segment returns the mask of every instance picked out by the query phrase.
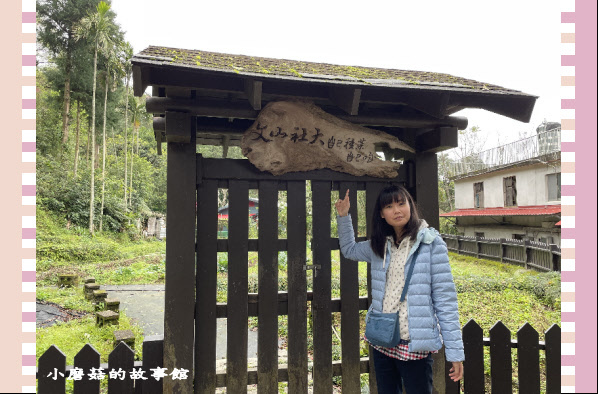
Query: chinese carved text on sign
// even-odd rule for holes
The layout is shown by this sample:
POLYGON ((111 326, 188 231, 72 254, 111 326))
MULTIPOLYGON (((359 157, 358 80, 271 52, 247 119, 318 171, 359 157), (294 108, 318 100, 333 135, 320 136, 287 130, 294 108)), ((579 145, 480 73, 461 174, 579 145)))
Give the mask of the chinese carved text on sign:
POLYGON ((241 145, 244 155, 259 169, 277 175, 292 172, 327 168, 337 171, 359 176, 365 175, 386 178, 396 178, 399 163, 380 160, 376 154, 375 144, 388 144, 391 149, 398 149, 414 152, 412 148, 395 137, 379 131, 366 128, 337 118, 325 112, 312 103, 293 101, 270 102, 261 112, 253 125, 244 133, 241 145))

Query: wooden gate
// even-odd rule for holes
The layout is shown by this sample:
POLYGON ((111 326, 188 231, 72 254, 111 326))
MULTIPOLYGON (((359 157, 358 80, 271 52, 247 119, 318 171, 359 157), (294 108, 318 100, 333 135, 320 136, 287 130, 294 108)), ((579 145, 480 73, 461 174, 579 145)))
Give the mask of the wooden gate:
MULTIPOLYGON (((328 170, 321 170, 277 176, 261 172, 246 160, 208 159, 197 156, 197 251, 195 373, 196 392, 213 393, 216 387, 227 387, 228 392, 246 392, 248 384, 257 384, 258 392, 268 393, 277 392, 278 381, 288 381, 290 393, 308 393, 308 370, 313 371, 314 393, 332 393, 333 376, 342 376, 343 391, 351 393, 360 392, 360 374, 372 371, 370 359, 360 359, 360 330, 359 311, 368 309, 370 296, 359 298, 358 263, 348 262, 341 256, 341 299, 331 299, 331 251, 339 248, 338 238, 331 238, 331 193, 344 194, 349 188, 353 225, 357 229, 357 190, 366 190, 366 217, 370 217, 380 190, 391 182, 400 182, 398 178, 389 180, 367 177, 357 177, 328 170), (227 317, 227 365, 225 373, 216 373, 216 319, 227 317), (219 188, 229 189, 229 208, 228 239, 217 239, 217 201, 219 188), (228 252, 228 293, 226 306, 217 304, 217 252, 228 252), (248 316, 258 316, 258 369, 247 369, 248 316), (258 239, 248 239, 248 198, 250 189, 257 189, 259 196, 259 222, 258 239), (288 315, 288 365, 278 365, 278 315, 288 315), (342 362, 332 362, 332 312, 341 312, 342 362), (306 182, 311 182, 312 230, 312 264, 306 264, 306 233, 307 227, 306 182), (287 190, 287 239, 278 239, 278 190, 287 190), (250 251, 258 251, 258 295, 248 294, 248 255, 250 251), (278 292, 278 251, 286 251, 288 258, 288 292, 278 292), (308 361, 307 337, 307 310, 310 302, 313 319, 313 364, 308 361), (313 276, 313 292, 307 292, 306 271, 311 271, 313 276)), ((368 288, 371 280, 368 268, 368 288)))

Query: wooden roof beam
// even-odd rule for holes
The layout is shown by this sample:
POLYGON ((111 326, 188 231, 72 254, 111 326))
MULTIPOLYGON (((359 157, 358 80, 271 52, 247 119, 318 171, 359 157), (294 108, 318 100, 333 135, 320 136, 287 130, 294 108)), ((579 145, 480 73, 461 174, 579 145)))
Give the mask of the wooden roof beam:
MULTIPOLYGON (((146 99, 146 112, 157 114, 163 114, 166 110, 188 112, 192 115, 197 116, 246 119, 256 119, 259 111, 253 109, 248 104, 192 99, 183 99, 163 97, 154 97, 146 99)), ((448 126, 452 126, 462 130, 467 127, 467 119, 463 117, 451 116, 440 119, 424 114, 406 114, 399 116, 388 111, 364 112, 358 115, 348 115, 339 111, 326 111, 341 119, 364 126, 385 126, 414 128, 448 126)))
POLYGON ((450 98, 450 93, 446 92, 432 92, 434 93, 427 92, 423 94, 420 92, 411 92, 406 94, 406 104, 420 111, 435 117, 438 118, 442 118, 447 115, 447 108, 450 98))
MULTIPOLYGON (((527 123, 530 121, 534 106, 537 98, 530 99, 528 96, 524 98, 510 95, 496 96, 498 95, 489 95, 485 99, 485 101, 483 109, 523 122, 527 123)), ((473 108, 480 107, 476 100, 476 98, 469 95, 453 93, 451 100, 453 105, 473 108)))
POLYGON ((363 102, 380 103, 400 103, 437 118, 442 118, 447 115, 451 99, 451 93, 447 91, 440 91, 401 89, 374 88, 363 92, 362 99, 363 102))
POLYGON ((135 97, 141 97, 149 85, 149 68, 145 67, 141 67, 134 64, 132 68, 133 80, 133 88, 134 86, 133 92, 135 97))
POLYGON ((362 89, 348 86, 333 86, 329 88, 329 97, 332 103, 336 105, 348 114, 353 116, 358 114, 359 106, 361 95, 362 89))
POLYGON ((192 127, 191 117, 188 113, 172 111, 166 111, 165 121, 166 141, 168 142, 185 143, 189 143, 191 139, 190 131, 192 127))
POLYGON ((416 136, 416 149, 419 153, 426 152, 431 152, 435 153, 454 148, 458 146, 458 127, 439 127, 416 136))
POLYGON ((254 110, 261 110, 262 106, 262 81, 258 81, 251 79, 245 79, 245 92, 251 106, 254 110))
MULTIPOLYGON (((198 125, 196 132, 196 143, 199 145, 209 145, 226 147, 225 150, 227 154, 228 147, 232 146, 241 147, 241 140, 244 130, 235 125, 229 128, 221 127, 203 127, 198 125)), ((154 132, 158 149, 158 155, 162 155, 161 143, 166 141, 165 129, 166 127, 166 119, 162 117, 154 117, 153 122, 154 132)))
POLYGON ((206 116, 228 118, 255 119, 259 112, 250 107, 247 104, 223 102, 225 103, 210 102, 206 100, 172 98, 166 97, 154 97, 146 99, 146 110, 148 113, 161 114, 168 110, 181 111, 186 111, 195 116, 206 116))

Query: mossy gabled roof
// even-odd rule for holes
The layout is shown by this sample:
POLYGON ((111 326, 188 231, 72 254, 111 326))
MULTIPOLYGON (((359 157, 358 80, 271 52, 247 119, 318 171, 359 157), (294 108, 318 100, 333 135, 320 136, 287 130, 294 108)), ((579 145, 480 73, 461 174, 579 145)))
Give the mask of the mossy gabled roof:
POLYGON ((339 65, 257 57, 163 47, 151 46, 134 56, 134 61, 157 63, 165 65, 179 66, 202 69, 211 69, 242 74, 264 74, 264 75, 329 81, 334 80, 377 86, 392 86, 396 87, 404 84, 411 87, 415 85, 435 87, 492 93, 527 95, 518 91, 469 79, 457 77, 448 74, 440 73, 339 65))

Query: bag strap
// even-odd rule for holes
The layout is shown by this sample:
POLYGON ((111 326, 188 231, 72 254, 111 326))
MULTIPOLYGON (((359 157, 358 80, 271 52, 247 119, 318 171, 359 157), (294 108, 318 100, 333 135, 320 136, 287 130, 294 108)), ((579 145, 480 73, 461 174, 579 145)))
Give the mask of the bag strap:
POLYGON ((400 302, 403 302, 406 296, 408 287, 413 271, 413 270, 417 256, 419 253, 421 247, 421 243, 420 245, 417 249, 412 256, 412 261, 408 271, 407 277, 406 278, 404 287, 401 295, 400 302))

